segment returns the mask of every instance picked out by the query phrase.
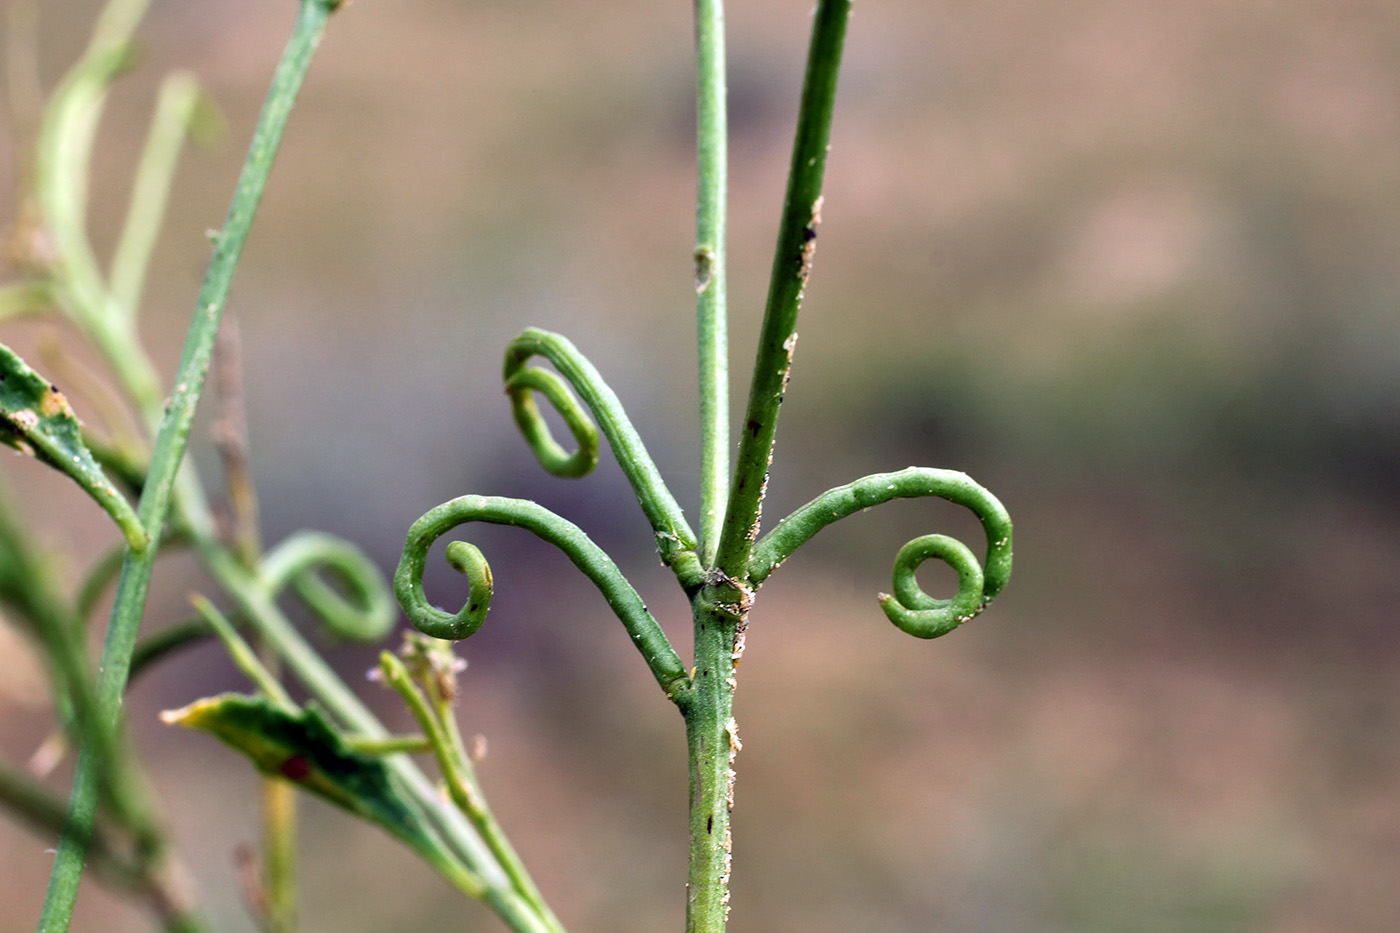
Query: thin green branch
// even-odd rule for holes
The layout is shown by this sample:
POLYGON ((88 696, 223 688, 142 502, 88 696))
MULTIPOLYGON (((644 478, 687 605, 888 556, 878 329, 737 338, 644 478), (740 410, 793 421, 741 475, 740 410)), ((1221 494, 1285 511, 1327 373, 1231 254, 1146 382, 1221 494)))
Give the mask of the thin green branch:
POLYGON ((135 320, 147 271, 161 225, 183 143, 195 120, 201 104, 201 93, 192 75, 182 72, 169 75, 162 82, 150 128, 135 175, 127 215, 111 259, 109 299, 112 305, 111 310, 130 326, 135 320))
POLYGON ((346 737, 346 744, 359 753, 378 757, 405 753, 413 754, 433 751, 431 743, 425 735, 401 735, 380 739, 374 739, 352 736, 346 737))
POLYGON ((819 0, 815 13, 783 213, 757 353, 736 460, 736 469, 715 566, 733 579, 746 575, 749 552, 759 527, 761 505, 773 448, 780 405, 788 380, 796 339, 796 324, 804 289, 809 277, 821 211, 821 195, 841 56, 852 0, 819 0))
POLYGON ((40 125, 35 185, 46 229, 52 238, 60 266, 58 276, 66 297, 64 304, 86 330, 93 332, 104 307, 106 287, 86 230, 88 198, 88 168, 97 127, 111 82, 131 63, 128 28, 121 34, 110 32, 104 42, 95 37, 86 55, 72 68, 54 94, 40 125))
MULTIPOLYGON (((465 496, 447 502, 427 512, 410 527, 401 560, 394 577, 394 589, 401 606, 417 629, 435 637, 462 638, 474 633, 482 624, 488 602, 477 596, 455 614, 434 607, 423 592, 423 577, 428 551, 436 540, 458 526, 473 521, 523 528, 559 549, 593 582, 624 626, 665 694, 676 701, 689 682, 685 667, 654 617, 611 558, 574 524, 532 501, 499 497, 465 496)), ((484 575, 489 585, 489 568, 484 575)))
POLYGON ((701 499, 700 512, 701 560, 707 568, 713 564, 723 522, 729 482, 729 408, 726 281, 727 145, 726 75, 723 0, 695 0, 695 35, 697 74, 697 193, 695 262, 701 437, 701 499))
MULTIPOLYGON (((298 91, 331 12, 337 4, 328 0, 302 0, 295 26, 273 82, 199 298, 154 450, 138 513, 152 543, 143 553, 129 556, 121 576, 103 650, 98 690, 99 707, 111 729, 119 722, 122 698, 151 574, 176 479, 208 367, 214 341, 236 267, 298 91)), ((39 927, 41 933, 58 933, 68 929, 82 874, 86 843, 94 821, 98 775, 102 766, 87 743, 80 751, 69 811, 70 830, 60 842, 39 927)))
POLYGON ((191 598, 193 607, 224 644, 227 651, 237 667, 276 705, 290 712, 297 711, 296 705, 277 679, 260 660, 254 650, 220 611, 205 597, 197 595, 191 598))
POLYGON ((49 310, 53 307, 55 299, 52 284, 46 281, 35 280, 0 286, 0 321, 41 313, 49 310))

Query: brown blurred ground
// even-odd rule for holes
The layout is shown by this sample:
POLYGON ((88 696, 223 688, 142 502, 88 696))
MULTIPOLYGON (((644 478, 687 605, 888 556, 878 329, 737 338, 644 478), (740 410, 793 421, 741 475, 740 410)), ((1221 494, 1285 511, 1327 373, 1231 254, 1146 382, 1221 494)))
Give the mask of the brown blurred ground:
MULTIPOLYGON (((892 630, 874 603, 897 546, 917 533, 968 527, 954 509, 893 505, 823 535, 770 582, 755 609, 737 702, 741 728, 733 931, 1390 931, 1400 926, 1400 573, 1400 6, 1379 0, 1340 3, 890 2, 857 4, 838 112, 822 233, 767 511, 775 518, 829 485, 912 462, 967 470, 1004 498, 1018 523, 1016 578, 988 614, 949 638, 927 645, 892 630)), ((406 526, 431 504, 467 491, 533 496, 582 523, 629 571, 682 647, 688 623, 614 464, 574 486, 542 476, 517 440, 496 380, 500 348, 528 323, 566 331, 613 382, 683 502, 695 501, 691 260, 693 175, 689 4, 357 0, 337 16, 315 64, 238 277, 233 307, 245 337, 254 451, 269 540, 309 525, 353 537, 390 569, 406 526)), ((683 908, 685 772, 680 725, 596 597, 556 558, 505 532, 482 537, 499 581, 494 617, 469 645, 463 728, 489 736, 486 789, 566 923, 575 931, 678 930, 683 908)), ((228 141, 185 164, 145 313, 150 337, 172 368, 205 259, 292 13, 290 0, 156 2, 143 32, 148 63, 115 94, 94 178, 99 239, 111 238, 157 76, 171 67, 195 68, 228 117, 228 141)), ((810 3, 783 1, 731 8, 732 298, 736 396, 745 375, 774 232, 810 3)), ((155 712, 240 681, 214 651, 155 672, 135 687, 128 709, 172 823, 220 930, 251 930, 235 890, 232 849, 254 833, 249 769, 204 738, 162 730, 155 712)), ((308 803, 305 927, 309 932, 495 928, 384 838, 308 803)), ((112 537, 74 492, 16 459, 4 471, 75 566, 112 537)), ((32 929, 48 872, 45 843, 0 825, 0 931, 32 929)), ((0 650, 0 754, 20 762, 52 725, 18 647, 0 650)), ((46 87, 78 51, 95 2, 42 3, 46 87)), ((146 919, 89 889, 78 926, 85 931, 145 930, 146 919)), ((190 579, 177 562, 162 570, 148 625, 176 619, 190 579)), ((0 171, 12 178, 16 154, 10 127, 0 134, 0 171)), ((371 655, 341 650, 346 676, 358 679, 371 655)))

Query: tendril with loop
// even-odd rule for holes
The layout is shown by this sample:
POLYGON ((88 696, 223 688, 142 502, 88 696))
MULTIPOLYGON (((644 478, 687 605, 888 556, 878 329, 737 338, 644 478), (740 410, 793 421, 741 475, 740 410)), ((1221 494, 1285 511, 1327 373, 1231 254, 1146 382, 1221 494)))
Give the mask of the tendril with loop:
POLYGON ((655 533, 663 562, 669 566, 678 558, 697 547, 697 539, 617 397, 590 362, 564 336, 529 327, 506 347, 503 375, 518 426, 545 468, 556 475, 583 476, 596 464, 596 436, 599 429, 609 443, 655 533), (540 391, 556 407, 574 435, 578 450, 568 455, 552 437, 532 398, 532 391, 540 391), (534 355, 543 357, 557 368, 559 375, 525 365, 534 355), (567 388, 571 386, 596 422, 595 428, 567 388), (591 460, 586 450, 585 440, 591 436, 594 450, 591 460))
POLYGON ((642 599, 611 558, 577 526, 535 502, 512 498, 468 495, 448 501, 424 514, 410 527, 393 583, 395 595, 414 627, 425 634, 442 639, 463 639, 475 633, 484 621, 490 601, 492 583, 490 567, 477 547, 457 540, 448 544, 447 558, 454 568, 467 575, 470 588, 468 602, 455 613, 434 606, 423 591, 423 577, 429 550, 438 539, 462 524, 480 522, 523 528, 559 550, 590 579, 623 624, 664 692, 673 698, 689 682, 685 667, 642 599))
POLYGON ((902 630, 921 638, 936 638, 954 629, 983 610, 1008 582, 1012 561, 1012 522, 1005 508, 993 495, 962 472, 914 467, 897 472, 871 475, 827 491, 789 515, 754 545, 750 567, 750 581, 755 587, 800 546, 826 526, 854 513, 899 498, 938 497, 968 508, 979 518, 988 540, 982 564, 965 544, 944 535, 925 535, 906 544, 897 555, 893 575, 893 594, 880 594, 879 601, 888 618, 902 630), (949 599, 932 598, 919 587, 915 574, 924 561, 937 558, 955 569, 959 579, 957 594, 949 599))
POLYGON ((505 384, 517 425, 544 469, 552 475, 569 478, 578 478, 588 475, 597 466, 599 440, 597 428, 563 379, 554 372, 537 368, 523 368, 506 377, 505 384), (575 440, 576 450, 570 455, 553 438, 533 399, 534 391, 542 393, 560 414, 575 440))
POLYGON ((359 549, 343 539, 325 533, 301 532, 288 538, 265 554, 262 561, 262 574, 274 593, 289 585, 331 631, 344 638, 365 642, 375 642, 385 638, 392 629, 396 616, 394 603, 387 583, 378 567, 359 549), (321 572, 329 574, 348 592, 344 595, 322 577, 321 572))

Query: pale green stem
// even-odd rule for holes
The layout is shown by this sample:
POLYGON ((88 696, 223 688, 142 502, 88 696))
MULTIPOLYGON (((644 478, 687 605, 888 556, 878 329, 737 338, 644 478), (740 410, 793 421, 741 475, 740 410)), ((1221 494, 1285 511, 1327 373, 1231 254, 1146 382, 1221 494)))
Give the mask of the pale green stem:
POLYGON ((424 735, 403 735, 380 739, 369 739, 356 736, 346 736, 346 744, 356 752, 366 755, 377 757, 407 753, 414 754, 432 751, 431 743, 424 735))
POLYGON ((689 763, 689 825, 690 841, 686 915, 686 933, 721 933, 728 919, 732 840, 730 826, 734 780, 733 759, 740 746, 733 711, 737 623, 722 606, 698 598, 694 608, 695 662, 692 692, 683 708, 686 725, 689 763))
POLYGON ((729 405, 726 289, 727 134, 724 16, 722 0, 695 0, 695 26, 697 67, 697 204, 695 266, 697 305, 701 439, 700 559, 706 567, 713 564, 723 521, 729 481, 729 405))
MULTIPOLYGON (((810 271, 840 58, 851 0, 821 0, 816 8, 786 197, 767 304, 736 461, 736 470, 714 556, 703 587, 693 596, 695 659, 692 693, 681 707, 686 720, 690 767, 690 855, 687 897, 687 933, 722 933, 728 921, 731 856, 730 811, 733 805, 733 759, 740 746, 732 711, 735 667, 743 648, 743 637, 753 593, 748 582, 751 550, 757 533, 779 409, 786 388, 796 336, 797 313, 810 271)), ((697 17, 705 12, 703 3, 696 3, 697 17)))
MULTIPOLYGON (((150 578, 174 487, 234 272, 296 96, 334 5, 326 0, 303 0, 287 49, 277 71, 201 292, 155 446, 138 513, 152 543, 143 553, 129 555, 119 582, 103 650, 98 683, 98 704, 108 728, 116 728, 150 578)), ((70 829, 59 844, 39 928, 42 933, 59 933, 68 930, 82 875, 86 843, 95 820, 98 774, 102 766, 86 743, 80 750, 69 811, 70 829)))
POLYGON ((289 712, 295 712, 297 707, 281 684, 258 657, 257 653, 213 604, 204 596, 196 596, 191 599, 194 608, 220 639, 234 663, 253 683, 264 694, 276 705, 289 712))
POLYGON ((436 759, 448 792, 454 804, 474 825, 504 870, 516 894, 531 906, 543 924, 562 933, 562 929, 507 837, 487 805, 473 774, 470 761, 462 745, 450 705, 435 696, 431 705, 414 683, 403 662, 390 652, 382 652, 380 670, 386 681, 402 698, 427 738, 436 759))
POLYGON ((129 327, 134 326, 146 274, 161 225, 183 143, 200 101, 200 91, 193 77, 185 73, 175 73, 163 80, 148 135, 134 179, 127 215, 112 256, 109 280, 110 311, 129 327))

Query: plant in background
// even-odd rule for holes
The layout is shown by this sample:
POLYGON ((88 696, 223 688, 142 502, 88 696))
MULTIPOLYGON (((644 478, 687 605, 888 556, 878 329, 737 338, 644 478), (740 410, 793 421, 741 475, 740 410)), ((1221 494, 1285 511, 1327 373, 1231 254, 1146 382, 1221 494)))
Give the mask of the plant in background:
POLYGON ((606 438, 693 613, 693 658, 686 664, 619 568, 577 525, 532 501, 468 494, 431 509, 410 527, 392 589, 415 628, 398 652, 382 652, 376 676, 402 698, 420 732, 392 736, 291 625, 279 601, 290 590, 336 632, 373 641, 385 638, 395 618, 388 584, 356 547, 329 535, 304 533, 264 550, 239 427, 236 378, 228 378, 220 438, 233 522, 222 534, 184 449, 210 364, 231 278, 294 99, 336 0, 303 0, 215 251, 168 398, 135 332, 141 289, 182 137, 205 109, 189 78, 174 75, 165 85, 110 269, 103 273, 86 235, 87 166, 105 92, 130 59, 129 42, 145 0, 111 0, 85 53, 43 111, 30 203, 13 241, 24 247, 19 280, 0 291, 0 311, 9 316, 55 309, 69 318, 106 361, 117 393, 142 415, 138 426, 109 415, 106 440, 79 426, 62 394, 11 352, 0 354, 0 438, 69 473, 115 518, 127 541, 94 567, 72 598, 54 582, 29 530, 0 509, 0 600, 49 658, 56 701, 79 762, 67 809, 35 780, 12 769, 0 770, 0 802, 41 829, 63 832, 40 930, 67 930, 85 862, 148 900, 167 930, 203 929, 147 802, 121 729, 120 704, 130 673, 185 641, 216 635, 257 688, 256 694, 208 697, 166 714, 166 720, 210 732, 247 755, 266 776, 263 869, 254 904, 265 930, 291 930, 296 925, 293 787, 299 787, 381 827, 415 851, 463 893, 485 901, 515 931, 562 930, 485 802, 453 710, 459 663, 449 645, 480 628, 492 598, 491 569, 476 546, 457 540, 446 545, 446 560, 469 579, 469 601, 455 613, 436 608, 423 593, 423 572, 431 545, 463 524, 481 522, 521 527, 561 550, 599 589, 684 721, 689 752, 690 850, 686 930, 721 931, 728 915, 734 759, 741 742, 731 707, 749 613, 762 582, 806 540, 842 517, 896 498, 936 496, 964 505, 980 519, 988 540, 982 559, 956 539, 931 534, 907 543, 896 556, 892 591, 878 601, 893 624, 921 638, 940 637, 982 610, 1007 582, 1011 567, 1011 523, 999 501, 963 473, 920 467, 868 476, 824 492, 763 533, 760 512, 821 216, 821 189, 850 0, 817 3, 783 216, 748 398, 731 466, 725 292, 726 133, 723 20, 720 0, 697 0, 699 186, 695 263, 701 387, 702 485, 697 530, 672 495, 615 395, 584 356, 563 336, 529 327, 506 348, 503 377, 519 427, 546 471, 578 478, 592 471, 606 438), (207 568, 229 608, 196 596, 192 622, 140 643, 136 637, 153 563, 170 547, 192 548, 207 568), (91 676, 82 634, 88 615, 120 566, 98 676, 91 676), (956 569, 959 589, 951 599, 932 598, 916 582, 917 567, 934 557, 956 569), (556 442, 536 405, 539 396, 558 412, 572 437, 572 451, 556 442), (314 699, 299 706, 281 685, 286 674, 314 699), (440 777, 432 781, 412 756, 431 754, 440 777), (138 500, 133 510, 109 475, 138 500))

